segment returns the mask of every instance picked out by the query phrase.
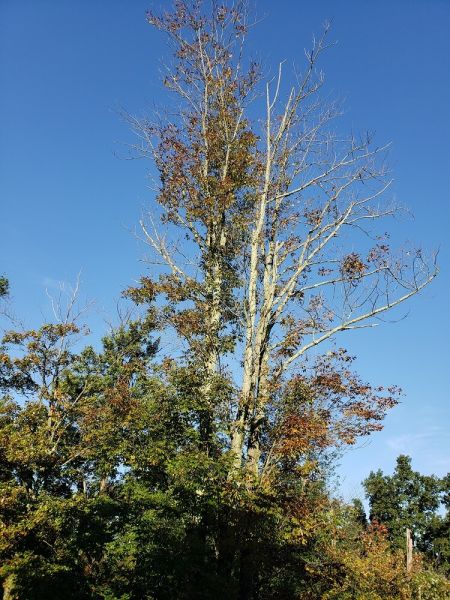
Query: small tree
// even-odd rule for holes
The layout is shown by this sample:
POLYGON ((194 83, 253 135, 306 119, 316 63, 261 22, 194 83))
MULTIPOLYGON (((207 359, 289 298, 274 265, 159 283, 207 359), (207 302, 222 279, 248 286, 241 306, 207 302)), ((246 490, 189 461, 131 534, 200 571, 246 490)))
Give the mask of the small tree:
POLYGON ((328 26, 306 54, 306 68, 286 87, 281 63, 276 76, 265 82, 258 64, 244 60, 245 38, 249 28, 246 4, 240 0, 232 6, 177 0, 173 13, 148 14, 149 23, 166 34, 174 47, 174 59, 163 82, 176 97, 175 113, 158 122, 129 117, 140 140, 138 151, 151 154, 159 173, 157 204, 162 226, 152 217, 142 222, 145 237, 163 268, 159 277, 149 276, 128 293, 141 303, 163 295, 166 303, 159 303, 162 324, 172 327, 183 341, 187 363, 202 381, 197 389, 201 403, 199 423, 203 446, 211 453, 216 431, 226 438, 234 473, 252 473, 260 481, 282 461, 288 439, 297 443, 298 450, 309 427, 323 428, 320 438, 327 447, 331 430, 334 444, 353 443, 355 437, 378 428, 386 409, 395 403, 396 390, 371 389, 349 373, 348 359, 342 350, 325 354, 313 367, 308 360, 309 350, 334 339, 344 331, 376 326, 378 318, 421 291, 436 276, 435 262, 427 263, 420 249, 392 253, 385 235, 377 235, 377 225, 397 211, 395 206, 383 204, 382 198, 391 183, 385 164, 386 147, 375 146, 370 135, 338 135, 332 127, 340 112, 337 104, 325 105, 320 94, 324 79, 316 64, 327 46, 328 26), (225 380, 232 381, 233 393, 225 399, 216 393, 225 380))

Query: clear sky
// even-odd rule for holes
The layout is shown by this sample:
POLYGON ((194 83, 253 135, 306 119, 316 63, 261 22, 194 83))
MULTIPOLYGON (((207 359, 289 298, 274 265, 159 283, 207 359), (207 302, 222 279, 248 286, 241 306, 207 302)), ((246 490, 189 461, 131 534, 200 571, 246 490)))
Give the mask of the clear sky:
MULTIPOLYGON (((37 324, 49 306, 44 290, 54 288, 58 281, 73 282, 81 268, 83 294, 97 302, 93 323, 99 328, 114 311, 114 300, 146 268, 140 261, 145 251, 132 234, 142 211, 154 197, 145 180, 148 163, 125 160, 130 133, 118 114, 120 106, 136 113, 165 102, 159 81, 160 61, 170 51, 144 19, 152 0, 0 0, 0 270, 10 277, 15 311, 29 325, 37 324)), ((391 160, 395 177, 393 192, 400 203, 408 206, 415 216, 396 223, 397 236, 430 249, 440 247, 441 275, 429 289, 409 304, 407 319, 345 338, 344 343, 358 357, 359 372, 373 383, 398 384, 406 391, 402 404, 388 415, 384 431, 344 457, 340 471, 344 497, 362 494, 357 483, 376 467, 391 471, 398 453, 411 454, 414 467, 424 472, 442 474, 450 470, 450 339, 449 270, 450 82, 450 0, 254 0, 262 21, 249 38, 252 51, 270 66, 285 58, 300 62, 304 50, 325 19, 332 20, 335 46, 323 60, 329 93, 345 99, 345 125, 350 129, 375 131, 380 143, 393 141, 391 160)), ((152 5, 167 7, 170 2, 160 0, 152 5)))

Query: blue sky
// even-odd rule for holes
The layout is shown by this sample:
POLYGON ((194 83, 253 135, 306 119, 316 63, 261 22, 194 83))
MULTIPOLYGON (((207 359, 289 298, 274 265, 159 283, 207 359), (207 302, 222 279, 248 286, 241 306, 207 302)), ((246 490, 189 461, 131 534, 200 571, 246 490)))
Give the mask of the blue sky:
MULTIPOLYGON (((160 62, 170 51, 145 21, 145 12, 152 0, 119 0, 74 2, 70 0, 2 0, 0 7, 0 270, 10 277, 15 312, 29 325, 37 324, 48 310, 45 288, 53 289, 59 281, 73 282, 81 269, 83 294, 97 303, 91 319, 98 331, 115 311, 115 298, 146 269, 141 261, 145 251, 132 233, 144 208, 153 200, 146 178, 148 163, 126 160, 130 132, 118 115, 121 107, 136 113, 165 102, 159 81, 160 62)), ((326 18, 333 21, 332 37, 337 43, 321 63, 327 78, 327 92, 345 100, 344 127, 375 132, 380 143, 392 141, 391 162, 395 177, 392 194, 415 214, 396 223, 397 237, 432 249, 440 247, 441 274, 432 286, 409 304, 407 319, 348 337, 343 342, 358 358, 358 369, 372 383, 396 383, 406 391, 401 405, 388 416, 384 431, 345 455, 340 471, 343 495, 362 495, 358 483, 374 468, 391 471, 399 452, 411 454, 415 469, 441 474, 450 470, 450 412, 449 241, 450 112, 450 3, 446 0, 353 0, 279 1, 255 0, 261 22, 250 36, 251 51, 269 67, 284 59, 301 61, 303 51, 326 18)), ((152 5, 167 6, 162 0, 152 5)))

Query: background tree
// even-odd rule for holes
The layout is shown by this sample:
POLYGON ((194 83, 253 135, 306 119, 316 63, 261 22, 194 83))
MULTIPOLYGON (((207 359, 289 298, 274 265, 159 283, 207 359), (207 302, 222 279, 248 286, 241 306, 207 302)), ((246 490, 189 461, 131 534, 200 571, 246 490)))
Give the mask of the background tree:
POLYGON ((370 519, 381 522, 389 527, 391 537, 399 547, 404 546, 405 532, 407 528, 411 529, 414 540, 420 546, 427 527, 440 505, 440 481, 434 476, 425 476, 411 469, 411 457, 400 455, 397 460, 397 466, 392 476, 384 475, 381 470, 370 474, 363 484, 370 504, 370 519))
POLYGON ((405 534, 407 527, 411 530, 416 548, 427 554, 435 565, 439 564, 444 570, 448 569, 448 506, 446 515, 440 514, 443 504, 448 505, 446 491, 448 487, 448 476, 442 480, 433 475, 423 475, 412 469, 410 456, 400 455, 397 459, 397 464, 393 475, 384 475, 381 470, 371 472, 368 478, 363 483, 370 506, 370 521, 384 524, 388 528, 389 537, 396 547, 405 548, 405 534))
POLYGON ((441 481, 442 498, 441 500, 445 510, 444 514, 435 517, 432 522, 427 533, 427 541, 431 546, 435 563, 448 575, 450 571, 450 474, 447 474, 441 481))

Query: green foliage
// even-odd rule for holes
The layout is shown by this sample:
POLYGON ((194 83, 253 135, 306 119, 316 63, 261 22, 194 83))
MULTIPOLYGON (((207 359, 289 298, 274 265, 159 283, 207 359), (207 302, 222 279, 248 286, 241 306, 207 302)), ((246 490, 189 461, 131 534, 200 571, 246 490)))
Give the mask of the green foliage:
POLYGON ((124 470, 129 462, 131 433, 145 430, 145 388, 151 384, 147 366, 157 347, 150 340, 151 323, 148 319, 121 327, 104 340, 103 352, 97 354, 89 347, 78 356, 70 349, 81 330, 73 324, 45 325, 38 330, 6 333, 3 340, 2 387, 6 393, 1 400, 0 431, 0 473, 1 505, 0 555, 3 564, 0 574, 11 598, 57 598, 64 591, 68 597, 91 598, 105 545, 113 540, 119 527, 122 508, 114 486, 120 470, 124 470))
POLYGON ((416 548, 426 553, 432 562, 448 573, 450 566, 450 549, 448 499, 449 476, 440 479, 433 475, 428 476, 412 470, 410 457, 401 455, 397 460, 397 466, 392 476, 385 475, 380 471, 373 473, 363 482, 370 505, 370 518, 372 522, 377 521, 386 525, 389 530, 389 537, 398 548, 403 548, 405 544, 405 532, 407 527, 411 530, 416 548), (444 517, 439 513, 443 503, 447 506, 447 512, 444 517))
POLYGON ((423 570, 414 574, 411 580, 411 584, 412 598, 419 598, 422 600, 446 600, 450 599, 450 582, 443 575, 431 570, 423 570))

